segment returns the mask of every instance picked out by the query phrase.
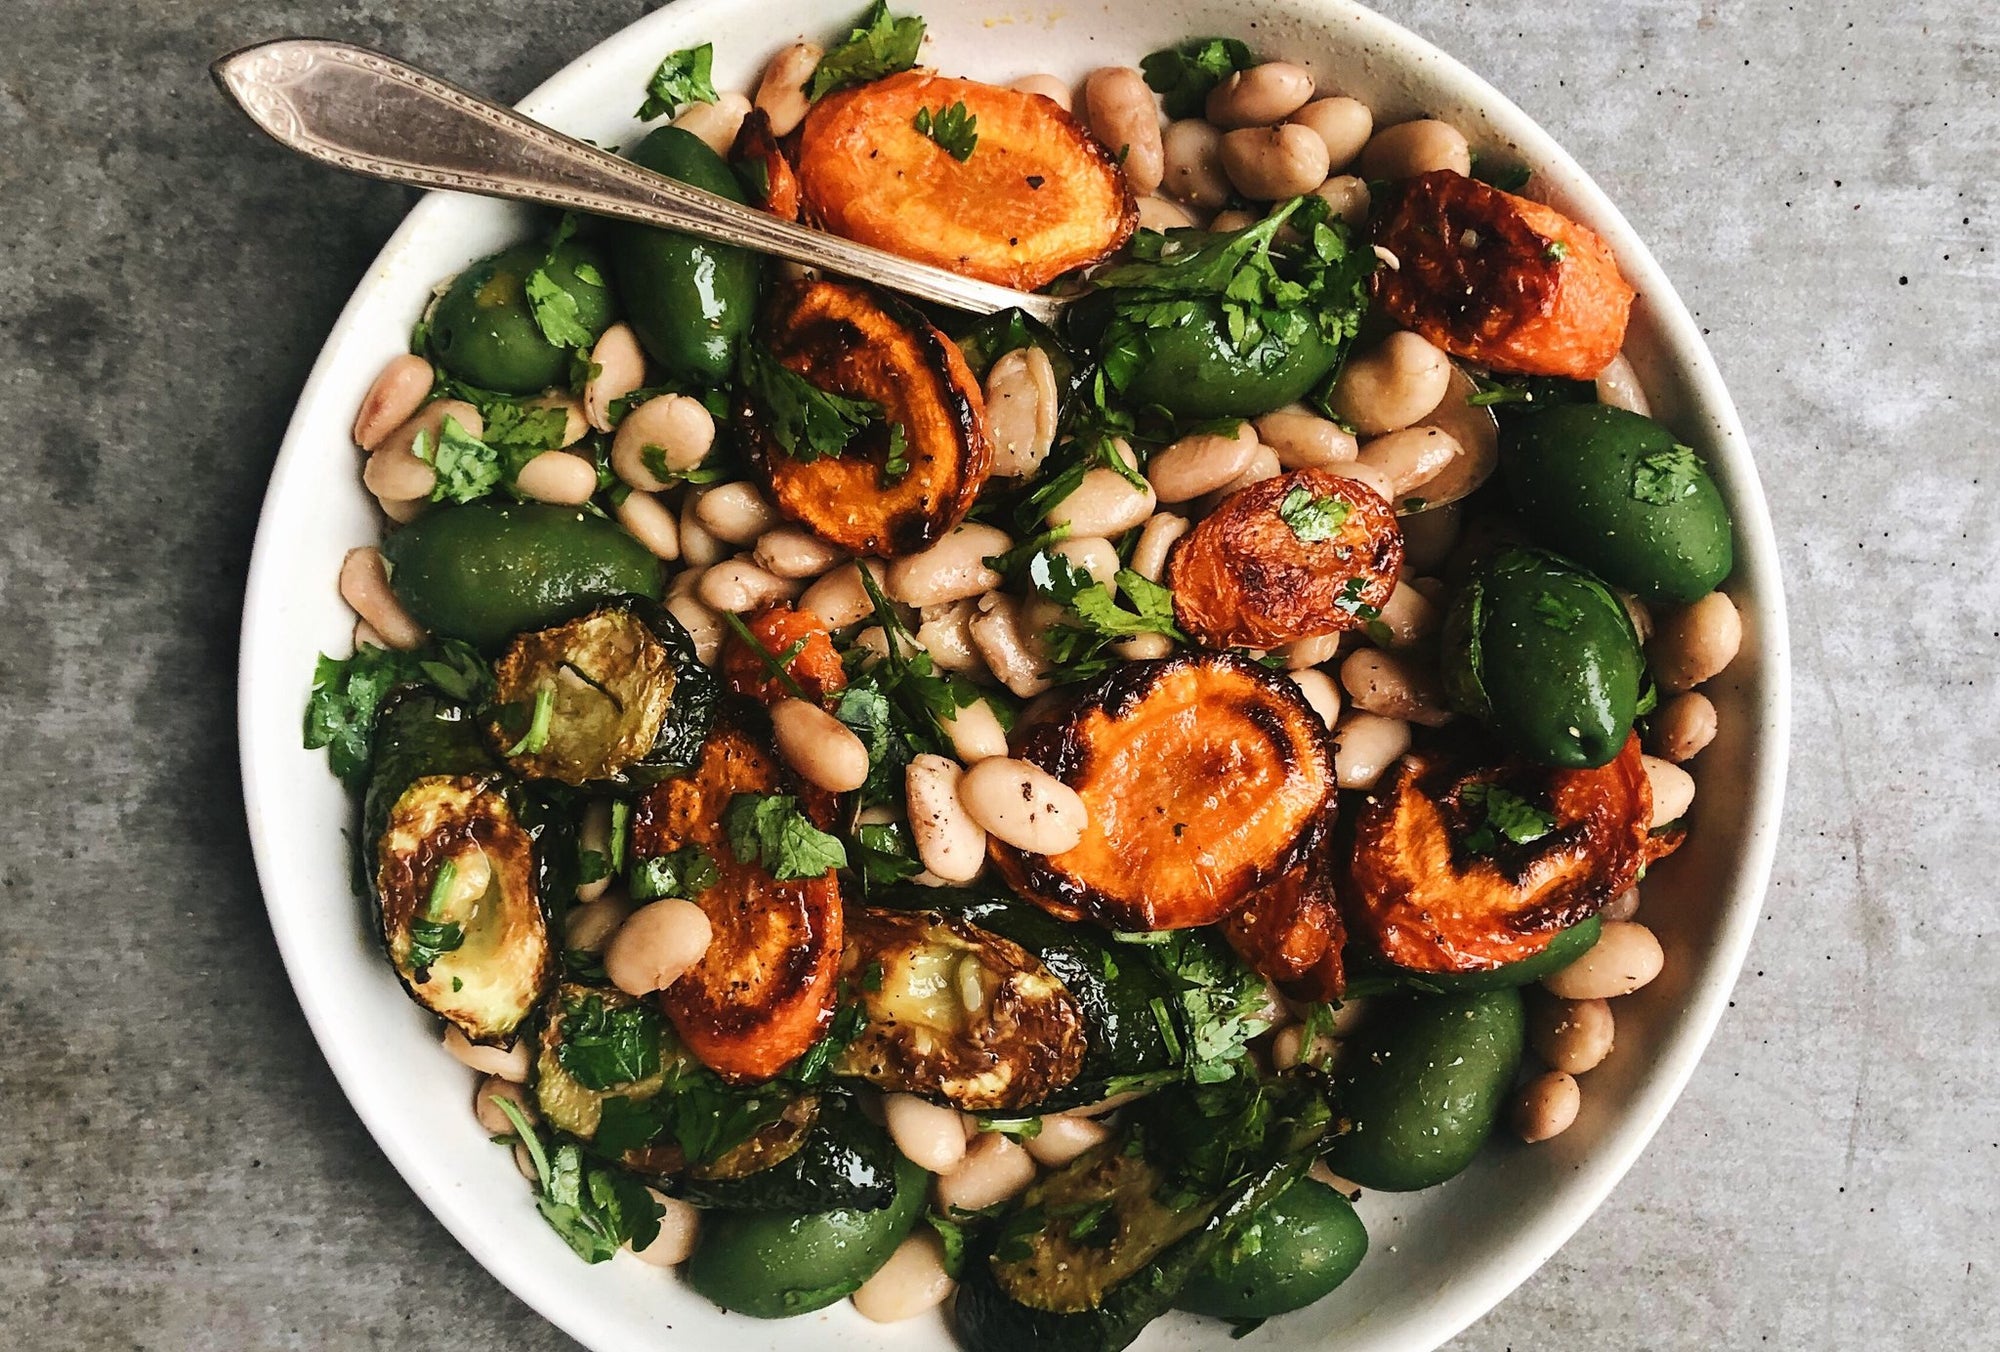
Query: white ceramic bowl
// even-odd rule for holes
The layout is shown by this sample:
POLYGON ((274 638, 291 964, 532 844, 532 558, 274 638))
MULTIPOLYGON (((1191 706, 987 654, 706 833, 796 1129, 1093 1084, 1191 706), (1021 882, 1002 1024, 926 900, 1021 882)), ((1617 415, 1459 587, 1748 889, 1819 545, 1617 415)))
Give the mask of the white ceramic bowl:
MULTIPOLYGON (((1227 34, 1314 69, 1322 86, 1361 97, 1385 121, 1428 112, 1452 120, 1480 147, 1523 159, 1536 170, 1532 190, 1607 238, 1640 294, 1628 347, 1659 416, 1710 459, 1737 520, 1737 570, 1727 586, 1746 618, 1744 653, 1713 689, 1722 731, 1696 767, 1700 787, 1690 844, 1648 879, 1646 916, 1667 949, 1665 975, 1620 1006, 1617 1052, 1588 1078, 1581 1117, 1567 1135, 1533 1149, 1499 1141, 1460 1179, 1420 1195, 1363 1197, 1372 1252, 1358 1273, 1325 1302, 1268 1323, 1242 1347, 1429 1350, 1483 1315, 1555 1251, 1604 1198, 1660 1124, 1710 1037, 1739 968, 1767 881, 1779 818, 1788 720, 1786 630, 1771 525, 1737 415, 1690 315, 1614 206, 1539 126, 1473 74, 1410 33, 1346 0, 1101 0, 1059 7, 976 0, 905 0, 931 22, 924 60, 947 71, 1001 81, 1044 70, 1072 79, 1194 35, 1227 34)), ((582 1343, 601 1351, 663 1347, 796 1348, 803 1333, 814 1348, 945 1347, 947 1333, 931 1318, 886 1328, 865 1323, 846 1306, 774 1324, 723 1314, 664 1272, 628 1258, 585 1267, 541 1221, 508 1152, 492 1147, 468 1110, 473 1079, 440 1051, 432 1020, 403 996, 354 897, 342 831, 352 811, 320 754, 300 748, 301 711, 317 652, 346 653, 353 621, 333 581, 344 550, 376 539, 377 517, 360 484, 347 430, 371 377, 400 350, 434 283, 525 232, 524 214, 480 199, 431 195, 393 236, 344 311, 306 385, 269 484, 252 564, 242 637, 240 726, 248 820, 274 931, 300 1001, 335 1075, 376 1140, 424 1203, 499 1280, 582 1343)), ((824 36, 863 0, 679 0, 607 40, 539 88, 520 106, 563 130, 609 144, 631 141, 644 82, 665 52, 713 40, 718 88, 752 90, 765 57, 796 33, 824 36)), ((1147 1332, 1144 1347, 1229 1347, 1225 1325, 1176 1316, 1147 1332)))

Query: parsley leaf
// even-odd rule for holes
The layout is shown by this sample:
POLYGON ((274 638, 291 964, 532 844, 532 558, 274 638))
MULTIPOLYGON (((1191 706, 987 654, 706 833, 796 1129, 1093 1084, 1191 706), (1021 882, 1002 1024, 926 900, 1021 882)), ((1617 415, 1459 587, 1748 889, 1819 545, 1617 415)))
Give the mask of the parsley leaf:
POLYGON ((577 298, 553 279, 545 264, 530 271, 525 278, 524 289, 532 316, 543 337, 551 344, 559 348, 589 349, 596 339, 581 323, 577 298))
POLYGON ((1459 803, 1477 823, 1463 838, 1462 844, 1467 853, 1483 855, 1494 852, 1503 840, 1519 845, 1531 844, 1555 830, 1555 819, 1525 799, 1494 784, 1472 783, 1459 790, 1459 803))
POLYGON ((1047 655, 1059 678, 1068 681, 1089 679, 1109 669, 1118 660, 1107 648, 1116 639, 1158 633, 1182 643, 1186 638, 1176 626, 1172 591, 1127 568, 1117 572, 1115 580, 1129 609, 1103 584, 1059 554, 1041 553, 1028 566, 1028 579, 1039 595, 1064 606, 1070 618, 1050 626, 1043 636, 1047 655))
POLYGON ((723 813, 723 822, 732 852, 743 863, 762 864, 777 881, 814 877, 848 864, 841 840, 818 829, 804 816, 794 795, 756 793, 735 795, 723 813))
POLYGON ((923 1219, 939 1236, 942 1247, 942 1264, 947 1275, 956 1280, 963 1270, 966 1240, 965 1227, 934 1210, 927 1210, 923 1219))
POLYGON ((1293 488, 1277 507, 1278 514, 1301 543, 1319 543, 1335 539, 1352 511, 1352 505, 1337 495, 1315 497, 1306 488, 1293 488))
POLYGON ((855 828, 855 843, 860 859, 864 882, 869 885, 891 885, 907 880, 922 871, 923 865, 916 855, 913 841, 906 826, 899 823, 866 823, 855 828))
POLYGON ((858 431, 882 417, 882 407, 870 400, 849 398, 821 389, 787 367, 757 343, 745 343, 739 365, 739 377, 745 392, 764 412, 770 433, 787 455, 804 464, 826 456, 840 456, 858 431))
POLYGON ((939 673, 928 652, 909 653, 903 640, 913 637, 869 571, 860 568, 858 574, 889 644, 881 664, 856 679, 868 681, 888 697, 896 714, 895 725, 912 750, 949 753, 950 743, 942 724, 981 697, 980 690, 956 673, 939 673))
POLYGON ((539 1135, 512 1101, 500 1096, 495 1101, 532 1157, 538 1180, 537 1209, 562 1238, 586 1263, 609 1261, 626 1242, 636 1249, 650 1245, 658 1235, 662 1207, 636 1178, 620 1169, 589 1163, 576 1143, 563 1144, 550 1156, 539 1135))
POLYGON ((1150 53, 1139 64, 1149 87, 1162 96, 1168 118, 1183 119, 1202 116, 1209 92, 1228 75, 1256 64, 1254 56, 1244 43, 1227 37, 1188 40, 1172 48, 1150 53))
POLYGON ((968 161, 977 144, 977 117, 971 114, 962 99, 947 107, 941 107, 935 113, 927 107, 919 109, 913 120, 914 129, 929 138, 954 159, 962 163, 968 161))
POLYGON ((462 927, 455 922, 434 920, 426 917, 414 919, 410 929, 411 940, 407 958, 416 981, 420 984, 428 980, 428 969, 440 958, 460 948, 465 940, 462 927))
POLYGON ((461 702, 478 702, 490 687, 492 677, 485 663, 470 646, 456 640, 439 640, 416 652, 401 652, 363 644, 347 659, 319 656, 304 721, 304 746, 308 749, 328 748, 331 768, 351 788, 358 789, 365 780, 372 758, 375 717, 383 700, 396 686, 426 684, 461 702))
POLYGON ((1540 622, 1548 627, 1564 632, 1571 632, 1582 618, 1582 610, 1577 606, 1551 593, 1545 592, 1536 598, 1533 608, 1540 622))
POLYGON ((671 52, 662 62, 648 82, 646 99, 635 115, 640 121, 650 121, 675 112, 683 105, 696 102, 714 103, 720 98, 712 82, 713 45, 706 43, 698 47, 671 52))
POLYGON ((1695 493, 1705 470, 1702 462, 1691 447, 1675 443, 1670 450, 1654 453, 1641 458, 1634 467, 1630 493, 1634 499, 1654 505, 1667 505, 1695 493))
POLYGON ((1188 1032, 1186 1055, 1189 1076, 1198 1084, 1216 1083, 1236 1076, 1245 1056, 1245 1044, 1271 1027, 1266 1010, 1264 980, 1240 961, 1223 941, 1207 930, 1173 931, 1159 950, 1162 964, 1180 983, 1178 1000, 1188 1032))
POLYGON ((556 691, 553 683, 544 682, 537 687, 528 726, 518 741, 506 749, 502 754, 508 757, 538 754, 546 747, 552 725, 556 691))
POLYGON ((841 1005, 836 1012, 828 1033, 812 1046, 795 1065, 787 1077, 798 1083, 813 1084, 825 1079, 833 1060, 859 1036, 866 1023, 865 1011, 859 1003, 850 1002, 841 1005))
POLYGON ((891 485, 899 481, 909 473, 910 465, 906 431, 902 423, 890 423, 889 427, 888 448, 880 476, 884 486, 891 485))
POLYGON ((609 1007, 600 996, 592 995, 565 1005, 556 1054, 559 1065, 586 1088, 602 1091, 647 1079, 661 1072, 662 1025, 659 1014, 646 1004, 609 1007))
POLYGON ((713 859, 698 845, 686 845, 665 855, 646 857, 634 862, 628 881, 630 895, 634 901, 648 901, 663 898, 695 899, 719 880, 719 870, 713 859))
POLYGON ((846 39, 826 52, 806 87, 809 98, 815 101, 836 90, 878 79, 914 66, 927 26, 919 16, 892 17, 884 0, 877 0, 858 20, 846 39))
POLYGON ((451 416, 446 416, 435 442, 427 432, 418 432, 412 447, 414 455, 432 466, 437 478, 431 494, 431 501, 465 504, 485 496, 500 484, 503 476, 499 455, 494 448, 469 433, 451 416))

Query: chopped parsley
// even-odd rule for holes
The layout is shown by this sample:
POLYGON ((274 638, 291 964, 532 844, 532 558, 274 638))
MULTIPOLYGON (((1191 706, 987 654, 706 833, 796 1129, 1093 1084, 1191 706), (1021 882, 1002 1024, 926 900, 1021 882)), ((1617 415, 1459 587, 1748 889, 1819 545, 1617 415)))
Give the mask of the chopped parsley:
POLYGON ((893 17, 884 0, 877 0, 856 22, 847 38, 826 52, 806 87, 809 98, 815 101, 836 90, 876 80, 914 66, 927 26, 922 18, 915 16, 893 17))
POLYGON ((1532 178, 1532 170, 1526 165, 1518 161, 1492 162, 1485 156, 1474 153, 1472 165, 1472 177, 1504 192, 1518 193, 1526 187, 1532 178))
MULTIPOLYGON (((886 697, 891 712, 890 724, 909 754, 928 751, 949 754, 951 744, 942 724, 956 717, 956 712, 981 698, 981 692, 961 675, 939 672, 927 651, 908 652, 903 640, 913 638, 871 573, 863 567, 858 574, 887 640, 887 653, 878 665, 859 674, 852 685, 867 683, 886 697)), ((871 782, 876 778, 876 744, 858 728, 854 729, 871 748, 871 782)), ((843 699, 835 715, 847 719, 839 710, 848 707, 843 699)), ((995 713, 1006 713, 996 699, 995 713)))
POLYGON ((705 43, 698 47, 671 52, 662 62, 648 82, 646 99, 636 113, 638 120, 649 121, 675 113, 684 105, 697 102, 714 103, 720 97, 712 82, 713 44, 705 43))
POLYGON ((1642 457, 1634 467, 1630 493, 1634 499, 1654 505, 1667 505, 1695 493, 1705 472, 1702 462, 1691 447, 1676 443, 1670 449, 1642 457))
POLYGON ((904 881, 922 871, 923 866, 916 856, 914 844, 907 827, 900 823, 866 823, 856 827, 854 844, 859 855, 864 882, 869 885, 891 885, 904 881))
POLYGON ((599 996, 593 994, 565 1005, 555 1057, 564 1070, 586 1088, 601 1091, 649 1079, 661 1071, 662 1024, 659 1014, 645 1003, 611 1007, 599 996))
POLYGON ((490 494, 502 481, 503 473, 497 450, 465 430, 454 417, 446 416, 435 439, 426 431, 420 431, 413 442, 412 451, 417 458, 431 465, 435 473, 435 483, 430 496, 433 502, 468 503, 490 494))
POLYGON ((1337 495, 1315 496, 1307 489, 1300 487, 1289 491, 1277 508, 1278 514, 1301 543, 1320 543, 1335 539, 1352 512, 1352 505, 1337 495))
POLYGON ((524 289, 532 316, 543 337, 556 348, 587 349, 595 343, 594 335, 582 324, 576 297, 553 279, 546 263, 529 272, 524 283, 524 289))
POLYGON ((977 117, 971 114, 962 99, 947 107, 941 107, 934 112, 928 107, 918 109, 913 120, 914 129, 929 138, 954 159, 962 163, 968 161, 977 144, 977 117))
POLYGON ((539 754, 547 745, 552 725, 556 691, 553 684, 544 682, 537 687, 528 727, 521 737, 502 754, 508 757, 539 754))
POLYGON ((319 656, 304 721, 304 746, 308 749, 327 748, 332 769, 351 788, 361 788, 372 760, 374 724, 381 703, 391 690, 404 685, 422 683, 461 703, 477 703, 491 687, 491 670, 470 646, 456 640, 437 640, 413 653, 362 645, 347 659, 319 656))
MULTIPOLYGON (((1265 1004, 1265 980, 1243 964, 1218 936, 1206 930, 1174 930, 1159 950, 1162 965, 1180 984, 1178 1002, 1188 1033, 1185 1049, 1188 1076, 1197 1084, 1210 1084, 1234 1078, 1244 1062, 1246 1044, 1271 1027, 1265 1004)), ((1163 1034, 1172 1023, 1170 1019, 1162 1025, 1163 1034)), ((1165 1011, 1156 1011, 1156 1017, 1165 1017, 1165 1011)))
POLYGON ((733 855, 746 864, 761 864, 777 881, 815 877, 848 864, 843 842, 813 825, 804 815, 794 795, 755 793, 735 795, 723 813, 723 823, 733 855))
POLYGON ((1184 119, 1202 116, 1209 91, 1231 74, 1256 64, 1250 49, 1239 40, 1213 37, 1188 40, 1172 48, 1150 53, 1139 64, 1149 87, 1162 96, 1168 118, 1184 119))
POLYGON ((1544 255, 1548 260, 1559 262, 1564 260, 1569 256, 1570 248, 1566 242, 1558 240, 1551 240, 1545 248, 1544 255))
POLYGON ((1186 639, 1176 625, 1172 591, 1131 570, 1122 568, 1114 577, 1126 605, 1103 584, 1062 555, 1044 552, 1036 555, 1027 568, 1029 581, 1039 595, 1064 607, 1068 615, 1048 628, 1043 637, 1048 657, 1060 681, 1088 680, 1111 668, 1119 659, 1108 649, 1115 640, 1146 634, 1161 634, 1181 643, 1186 639))
POLYGON ((515 1128, 516 1137, 529 1152, 538 1178, 537 1208, 556 1233, 589 1264, 608 1261, 626 1244, 643 1250, 657 1238, 662 1207, 639 1180, 623 1170, 587 1161, 579 1145, 566 1142, 551 1155, 515 1103, 501 1095, 493 1100, 515 1128))
POLYGON ((665 855, 645 857, 634 861, 628 881, 631 897, 636 901, 648 901, 663 898, 695 899, 719 880, 719 870, 711 856, 698 845, 687 845, 665 855))
POLYGON ((845 397, 820 388, 784 365, 758 343, 745 343, 738 374, 745 392, 764 412, 770 434, 786 454, 802 464, 840 455, 858 432, 882 417, 882 407, 872 401, 845 397))
POLYGON ((1459 791, 1459 803, 1472 825, 1462 841, 1463 848, 1470 854, 1487 855, 1498 849, 1503 840, 1516 845, 1527 845, 1543 838, 1555 829, 1554 818, 1523 798, 1497 785, 1475 781, 1459 791))
POLYGON ((798 1083, 816 1084, 825 1078, 834 1059, 858 1038, 866 1025, 865 1011, 859 1003, 850 1002, 839 1006, 827 1034, 806 1051, 788 1074, 788 1078, 798 1083))
POLYGON ((887 455, 882 466, 880 476, 884 486, 891 485, 901 480, 909 472, 910 466, 906 431, 902 423, 891 423, 889 427, 887 455))
POLYGON ((427 917, 420 917, 413 921, 410 930, 411 940, 407 958, 416 981, 420 984, 428 980, 429 969, 438 959, 460 948, 465 940, 462 927, 455 922, 434 920, 427 917))
POLYGON ((1583 612, 1578 606, 1552 593, 1544 592, 1536 598, 1533 608, 1540 622, 1544 625, 1562 632, 1571 632, 1583 617, 1583 612))

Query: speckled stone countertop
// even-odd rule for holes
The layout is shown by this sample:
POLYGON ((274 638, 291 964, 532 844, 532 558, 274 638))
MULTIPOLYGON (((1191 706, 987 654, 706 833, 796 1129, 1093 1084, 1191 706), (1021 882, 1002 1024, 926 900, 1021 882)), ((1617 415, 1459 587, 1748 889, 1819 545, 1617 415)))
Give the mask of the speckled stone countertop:
MULTIPOLYGON (((205 62, 228 48, 278 32, 323 32, 391 50, 514 98, 645 7, 581 0, 496 23, 502 4, 157 0, 137 5, 0 4, 0 449, 0 833, 0 1345, 82 1349, 570 1347, 476 1267, 396 1178, 337 1092, 281 974, 250 867, 232 742, 235 629, 256 507, 290 404, 342 300, 411 200, 401 191, 323 172, 266 146, 209 88, 205 62)), ((1794 626, 1797 716, 1787 826, 1765 915, 1729 1017, 1656 1142, 1595 1218, 1535 1278, 1453 1346, 1464 1349, 1930 1348, 1981 1345, 2000 1327, 2000 901, 2000 463, 2000 187, 2000 9, 1980 1, 1627 0, 1590 4, 1385 0, 1380 7, 1489 76, 1570 148, 1635 222, 1704 326, 1755 443, 1780 536, 1794 626)))

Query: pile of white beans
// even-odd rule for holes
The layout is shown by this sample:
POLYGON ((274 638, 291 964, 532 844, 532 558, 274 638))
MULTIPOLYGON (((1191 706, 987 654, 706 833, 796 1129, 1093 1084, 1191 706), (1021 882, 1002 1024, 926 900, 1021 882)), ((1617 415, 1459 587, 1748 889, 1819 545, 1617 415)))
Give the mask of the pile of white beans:
MULTIPOLYGON (((717 442, 714 419, 695 398, 657 395, 613 419, 613 407, 645 385, 645 357, 629 325, 605 331, 589 356, 598 371, 579 397, 553 392, 540 401, 569 413, 562 447, 609 432, 611 468, 627 489, 615 518, 655 556, 678 565, 664 602, 713 664, 726 634, 723 617, 786 602, 815 616, 849 646, 888 654, 860 569, 900 608, 907 653, 927 652, 938 668, 1027 701, 1030 723, 1053 685, 1039 635, 1060 613, 1044 599, 1008 593, 985 561, 1017 543, 998 527, 968 522, 913 557, 858 561, 782 517, 749 481, 692 488, 654 476, 642 453, 656 447, 675 472, 703 466, 717 442)), ((1053 550, 1115 592, 1119 536, 1139 532, 1126 567, 1160 582, 1171 546, 1230 493, 1293 468, 1329 468, 1402 502, 1492 435, 1491 421, 1464 404, 1472 385, 1442 351, 1415 332, 1393 331, 1351 357, 1332 392, 1338 423, 1299 405, 1175 442, 1149 457, 1143 488, 1100 466, 1049 511, 1045 524, 1069 529, 1053 550)), ((1222 206, 1233 197, 1264 203, 1315 193, 1357 227, 1370 211, 1368 181, 1472 167, 1466 136, 1429 118, 1379 128, 1364 103, 1319 89, 1303 66, 1272 61, 1232 75, 1209 95, 1205 118, 1169 122, 1136 68, 1093 71, 1077 90, 1047 74, 1014 83, 1072 109, 1123 159, 1146 228, 1243 228, 1256 218, 1222 206)), ((1340 787, 1370 789, 1410 746, 1412 723, 1437 728, 1454 717, 1441 692, 1435 651, 1446 568, 1461 545, 1461 509, 1448 505, 1406 518, 1405 569, 1373 629, 1295 641, 1276 655, 1332 735, 1340 787)), ((906 821, 930 885, 970 883, 985 870, 989 836, 1029 853, 1057 854, 1076 845, 1089 823, 1079 796, 1040 768, 1013 757, 992 703, 981 698, 945 724, 952 755, 921 754, 908 766, 903 810, 872 808, 862 821, 906 821)), ((1548 1068, 1517 1092, 1512 1121, 1524 1141, 1548 1140, 1576 1120, 1578 1081, 1613 1049, 1611 1001, 1644 987, 1663 967, 1659 941, 1636 920, 1636 887, 1608 908, 1598 945, 1548 980, 1531 1010, 1531 1046, 1548 1068)), ((1105 1106, 1045 1117, 1030 1140, 980 1130, 971 1116, 906 1094, 882 1098, 879 1112, 899 1150, 933 1174, 936 1205, 977 1210, 1005 1200, 1106 1137, 1105 1106)), ((1656 617, 1626 598, 1666 700, 1652 721, 1646 765, 1657 827, 1687 814, 1695 783, 1682 767, 1716 735, 1716 707, 1696 688, 1728 667, 1742 639, 1732 602, 1719 593, 1656 617)), ((463 401, 430 399, 434 372, 421 356, 394 358, 370 388, 354 427, 365 483, 394 523, 424 511, 436 475, 412 448, 450 417, 477 437, 480 413, 463 401)), ((568 949, 602 954, 611 982, 634 996, 661 990, 699 960, 709 941, 709 922, 692 902, 665 899, 634 908, 607 880, 583 887, 565 928, 568 949)), ((1049 357, 1031 347, 999 358, 984 381, 996 478, 1032 477, 1056 446, 1058 389, 1049 357)), ((868 771, 866 747, 820 707, 787 699, 772 709, 775 749, 804 780, 835 793, 860 788, 868 771)), ((782 137, 806 115, 802 85, 822 50, 799 42, 773 58, 753 99, 729 92, 673 121, 725 155, 752 106, 763 109, 782 137)), ((953 1291, 937 1236, 922 1226, 852 1298, 868 1319, 898 1321, 935 1307, 953 1291)), ((427 637, 391 592, 378 550, 352 550, 341 568, 340 591, 358 615, 355 642, 414 649, 427 637)), ((474 1104, 481 1124, 497 1134, 513 1130, 493 1101, 505 1097, 533 1121, 527 1040, 506 1051, 473 1045, 449 1029, 446 1048, 483 1077, 474 1104)), ((559 448, 529 461, 515 485, 528 498, 575 506, 593 497, 597 472, 588 457, 559 448)), ((1276 1030, 1260 1050, 1278 1069, 1335 1055, 1363 1002, 1342 1006, 1332 1034, 1314 1034, 1271 993, 1276 1030)), ((659 1237, 637 1257, 669 1267, 693 1253, 700 1212, 656 1192, 664 1210, 659 1237)), ((1645 393, 1622 355, 1597 378, 1603 402, 1647 413, 1645 393)), ((1120 645, 1129 660, 1166 656, 1170 642, 1149 634, 1120 645)), ((605 848, 608 810, 585 820, 584 848, 605 848)))

